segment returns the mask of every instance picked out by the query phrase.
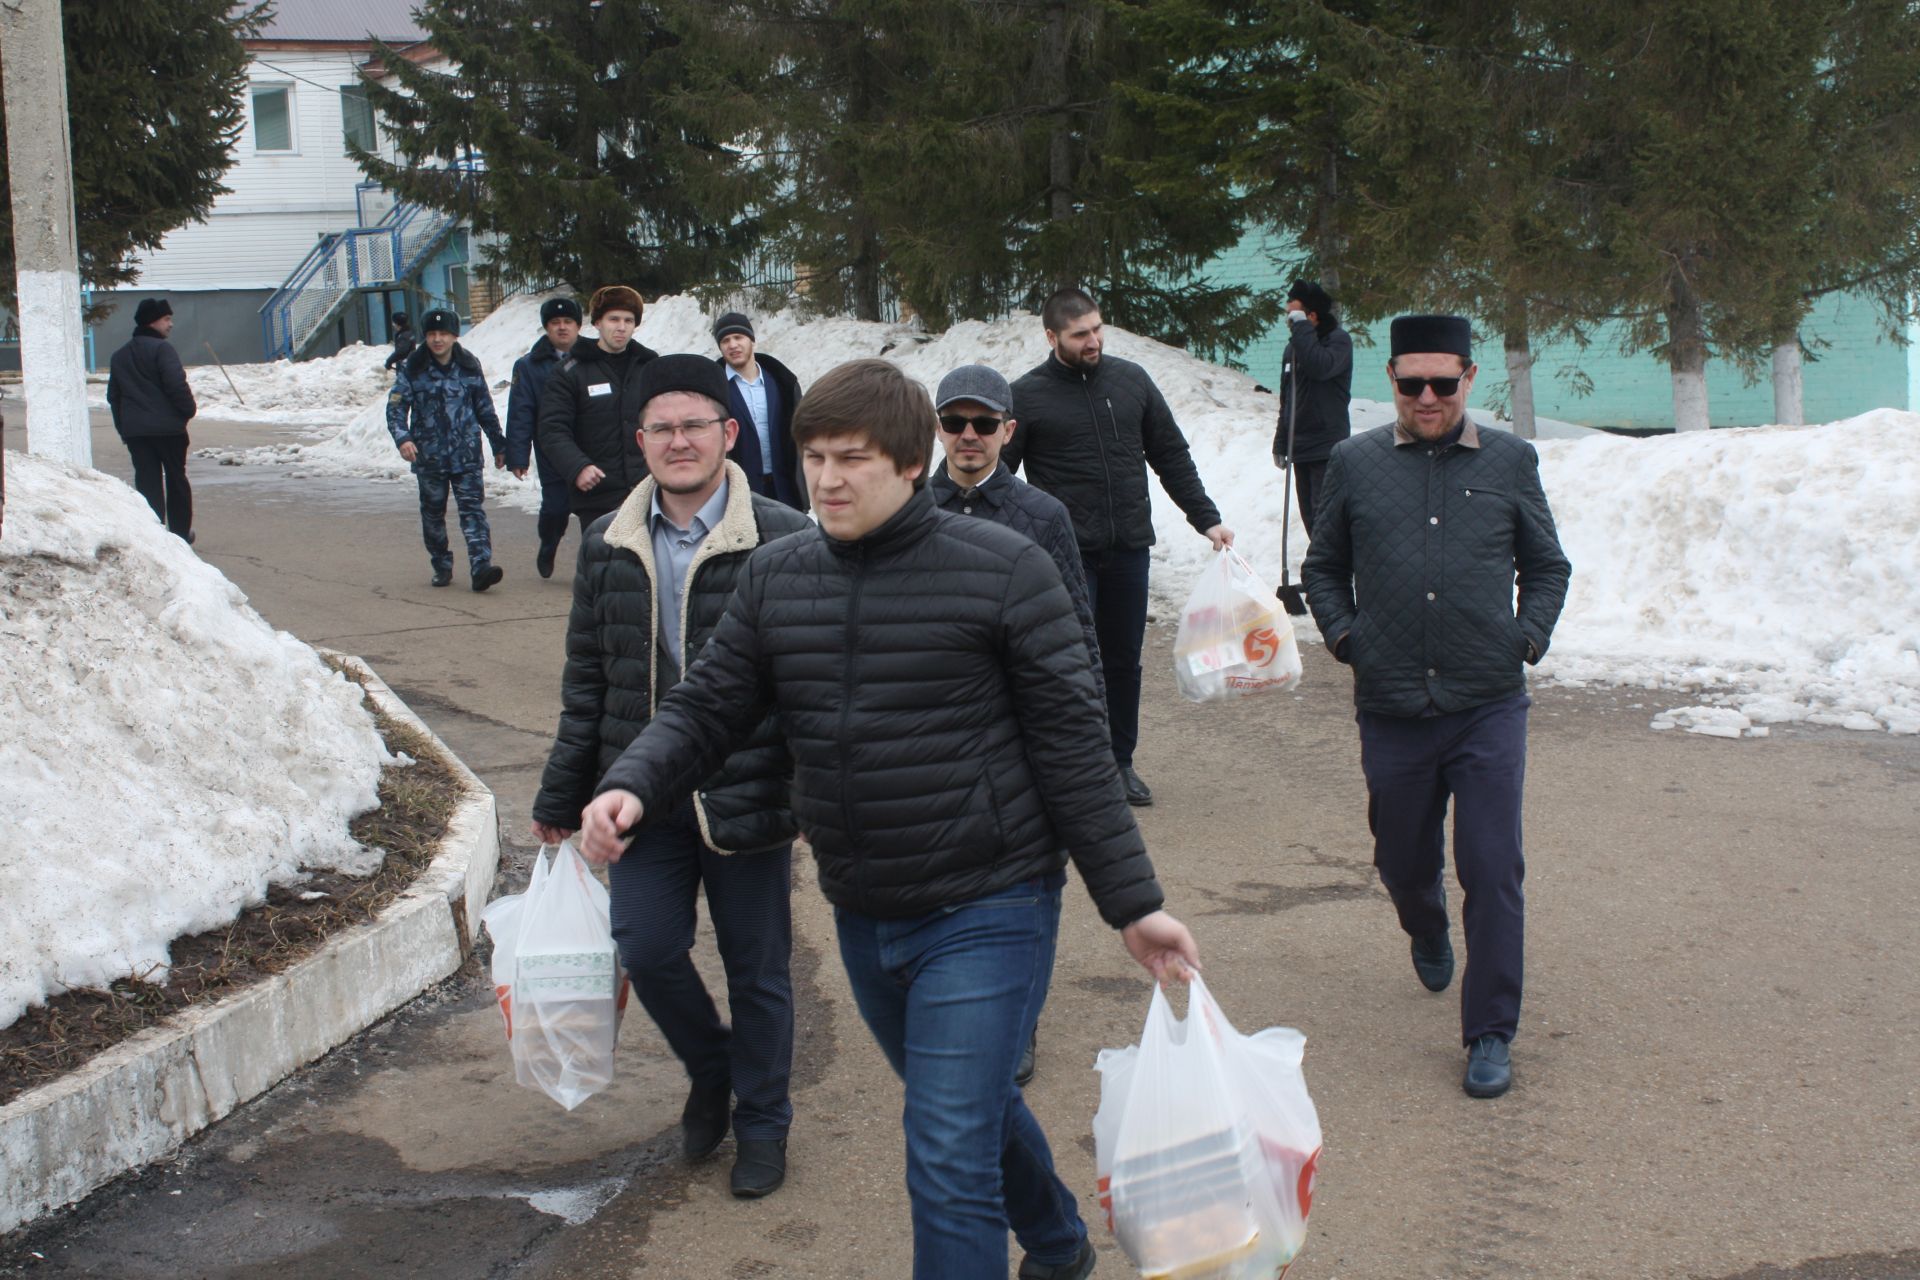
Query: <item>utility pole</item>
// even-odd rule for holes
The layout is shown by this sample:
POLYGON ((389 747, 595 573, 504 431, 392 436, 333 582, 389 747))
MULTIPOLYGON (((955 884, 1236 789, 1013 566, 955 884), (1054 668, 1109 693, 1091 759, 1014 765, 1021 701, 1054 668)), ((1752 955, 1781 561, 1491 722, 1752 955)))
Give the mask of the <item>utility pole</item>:
POLYGON ((60 0, 0 0, 0 78, 3 82, 8 172, 11 188, 23 389, 29 413, 28 448, 35 454, 91 466, 91 444, 83 366, 83 335, 71 166, 66 69, 60 0))

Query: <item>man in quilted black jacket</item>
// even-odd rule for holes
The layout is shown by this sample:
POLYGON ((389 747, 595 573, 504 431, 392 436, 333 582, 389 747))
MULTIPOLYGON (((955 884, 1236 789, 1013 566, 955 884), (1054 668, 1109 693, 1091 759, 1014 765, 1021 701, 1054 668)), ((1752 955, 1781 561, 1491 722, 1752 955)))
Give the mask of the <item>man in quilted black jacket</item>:
POLYGON ((756 550, 705 652, 606 776, 583 818, 583 851, 591 858, 618 858, 634 825, 657 821, 660 804, 687 788, 775 712, 795 760, 793 814, 815 851, 822 891, 833 905, 841 955, 861 1014, 902 1081, 916 1277, 1006 1277, 1009 1228, 1027 1252, 1019 1274, 1032 1280, 1080 1280, 1095 1258, 1072 1193, 1055 1174, 1047 1141, 1012 1078, 1050 984, 1066 863, 1071 857, 1101 914, 1140 963, 1171 981, 1198 962, 1192 935, 1162 909, 1162 895, 1119 781, 1079 620, 1051 557, 1027 537, 991 522, 941 512, 925 486, 936 416, 925 390, 889 361, 863 359, 829 372, 803 397, 792 423, 819 528, 756 550))
MULTIPOLYGON (((731 1190, 743 1199, 767 1195, 784 1181, 794 1023, 791 981, 791 759, 773 723, 763 718, 726 758, 660 801, 658 818, 609 872, 611 926, 636 994, 689 1074, 692 1086, 683 1113, 683 1147, 692 1160, 713 1152, 732 1125, 737 1140, 731 1190), (703 887, 727 978, 732 1027, 724 1025, 692 961, 697 897, 703 887)), ((753 492, 744 472, 725 457, 739 428, 725 408, 726 384, 714 363, 694 355, 669 355, 646 362, 637 372, 638 436, 650 472, 616 511, 590 525, 579 556, 563 683, 563 713, 533 810, 535 835, 549 844, 571 835, 605 771, 645 726, 663 696, 702 652, 754 549, 811 526, 803 515, 753 492)))
POLYGON ((1456 316, 1404 316, 1392 321, 1390 375, 1398 421, 1339 443, 1331 454, 1303 577, 1316 621, 1334 658, 1352 667, 1376 865, 1410 937, 1414 969, 1429 991, 1445 990, 1454 970, 1444 883, 1444 821, 1450 798, 1454 809, 1454 853, 1469 961, 1462 985, 1462 1035, 1470 1055, 1462 1087, 1473 1097, 1498 1097, 1511 1085, 1510 1043, 1517 1029, 1522 989, 1524 908, 1521 815, 1528 699, 1522 666, 1544 656, 1567 590, 1571 566, 1561 550, 1532 445, 1502 430, 1481 431, 1464 411, 1474 376, 1468 321, 1456 316))

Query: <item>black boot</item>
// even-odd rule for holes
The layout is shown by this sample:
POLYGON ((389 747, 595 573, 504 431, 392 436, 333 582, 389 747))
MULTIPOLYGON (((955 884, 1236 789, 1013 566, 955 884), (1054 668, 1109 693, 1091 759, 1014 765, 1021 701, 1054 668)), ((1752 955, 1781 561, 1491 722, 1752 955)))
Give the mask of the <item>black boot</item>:
POLYGON ((737 1198, 750 1199, 763 1197, 778 1189, 784 1182, 786 1170, 786 1139, 754 1139, 742 1138, 737 1140, 736 1158, 730 1176, 731 1193, 737 1198))
POLYGON ((683 1147, 687 1160, 703 1159, 714 1151, 727 1134, 730 1123, 731 1090, 729 1081, 715 1085, 693 1085, 682 1111, 683 1147))

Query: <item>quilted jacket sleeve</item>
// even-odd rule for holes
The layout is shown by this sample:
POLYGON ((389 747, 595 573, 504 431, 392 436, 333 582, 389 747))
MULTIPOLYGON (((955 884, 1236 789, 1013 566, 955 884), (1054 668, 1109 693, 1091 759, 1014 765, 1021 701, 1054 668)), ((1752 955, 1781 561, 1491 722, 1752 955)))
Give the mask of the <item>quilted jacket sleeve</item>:
POLYGON ((537 412, 537 445, 548 461, 558 469, 572 490, 579 473, 592 464, 592 460, 580 447, 575 438, 577 381, 573 365, 564 362, 548 377, 537 412))
POLYGON ((1041 546, 1049 553, 1060 573, 1082 628, 1092 666, 1093 677, 1104 707, 1106 691, 1094 616, 1082 561, 1070 520, 1062 507, 1039 526, 1041 546))
POLYGON ((605 543, 595 536, 584 541, 578 560, 566 642, 567 656, 562 679, 562 714, 533 808, 535 822, 571 829, 579 828, 581 811, 592 797, 598 774, 600 727, 608 689, 597 623, 597 590, 604 558, 605 543))
POLYGON ((1190 448, 1163 396, 1149 377, 1142 372, 1144 404, 1142 423, 1142 445, 1146 458, 1167 491, 1197 531, 1203 532, 1221 523, 1220 513, 1207 494, 1191 455, 1190 448))
POLYGON ((1161 908, 1164 899, 1138 827, 1125 800, 1093 677, 1081 647, 1072 643, 1078 627, 1067 592, 1046 552, 1035 544, 1024 550, 1016 563, 1002 611, 1002 647, 1013 700, 1030 766, 1054 831, 1081 874, 1104 920, 1117 929, 1161 908))
POLYGON ((1568 589, 1572 565, 1562 550, 1540 476, 1537 452, 1528 444, 1514 484, 1519 517, 1516 524, 1515 559, 1518 594, 1517 621, 1533 649, 1527 660, 1536 664, 1546 653, 1568 589))
POLYGON ((1302 566, 1302 580, 1315 621, 1330 652, 1344 662, 1351 655, 1342 653, 1342 643, 1355 622, 1356 606, 1354 590, 1347 462, 1349 450, 1338 446, 1330 457, 1322 483, 1314 525, 1314 534, 1302 566))

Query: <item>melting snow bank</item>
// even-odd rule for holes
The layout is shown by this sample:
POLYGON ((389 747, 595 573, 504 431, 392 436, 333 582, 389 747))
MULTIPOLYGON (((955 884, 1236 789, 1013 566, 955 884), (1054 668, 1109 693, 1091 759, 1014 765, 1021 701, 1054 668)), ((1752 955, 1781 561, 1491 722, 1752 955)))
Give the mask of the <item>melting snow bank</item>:
POLYGON ((7 655, 0 671, 0 1027, 12 1023, 27 1006, 67 989, 164 971, 172 939, 221 925, 264 898, 269 885, 298 882, 304 866, 368 874, 381 858, 347 836, 349 818, 377 804, 377 781, 387 754, 355 687, 291 635, 271 629, 230 582, 157 524, 141 497, 106 475, 9 452, 4 538, 0 538, 0 645, 7 655))
MULTIPOLYGON (((282 360, 263 363, 220 366, 195 364, 186 370, 201 418, 225 421, 280 423, 296 425, 335 426, 371 399, 383 396, 392 378, 383 365, 392 348, 355 344, 327 358, 301 362, 282 360)), ((106 408, 105 381, 87 385, 90 408, 106 408)))

